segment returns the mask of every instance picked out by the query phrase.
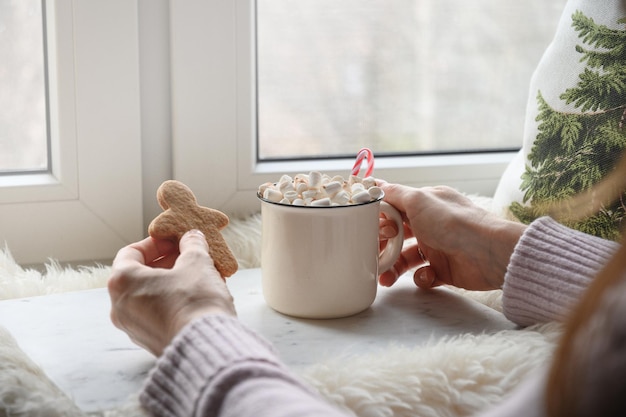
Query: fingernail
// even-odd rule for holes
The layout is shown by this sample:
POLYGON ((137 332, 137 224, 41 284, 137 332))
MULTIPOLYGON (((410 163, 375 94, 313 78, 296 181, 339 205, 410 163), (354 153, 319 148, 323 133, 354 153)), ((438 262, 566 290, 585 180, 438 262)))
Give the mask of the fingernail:
POLYGON ((433 277, 429 276, 428 272, 427 271, 423 271, 419 274, 419 278, 420 282, 426 286, 432 286, 432 285, 434 281, 433 277))
POLYGON ((198 229, 192 229, 188 231, 187 234, 194 235, 199 235, 197 236, 205 237, 204 233, 200 230, 198 229))

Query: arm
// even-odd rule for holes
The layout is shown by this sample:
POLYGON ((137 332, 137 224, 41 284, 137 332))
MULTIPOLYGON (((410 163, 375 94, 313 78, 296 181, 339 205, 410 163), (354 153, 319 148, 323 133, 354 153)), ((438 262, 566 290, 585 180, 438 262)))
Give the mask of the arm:
POLYGON ((133 341, 160 357, 140 396, 142 404, 152 415, 176 417, 191 416, 254 417, 293 415, 294 406, 302 416, 339 416, 344 415, 325 402, 283 365, 267 341, 241 324, 237 319, 232 297, 225 283, 213 264, 204 235, 197 231, 185 233, 178 246, 171 242, 149 238, 121 249, 113 262, 112 273, 108 285, 111 301, 111 316, 113 323, 127 333, 133 341))
MULTIPOLYGON (((526 325, 553 320, 562 320, 577 301, 590 282, 617 249, 618 244, 570 229, 547 217, 539 219, 529 226, 503 219, 480 208, 458 192, 448 187, 433 187, 415 188, 380 182, 385 194, 385 199, 403 213, 405 225, 405 236, 414 237, 417 241, 407 241, 400 257, 393 269, 380 276, 381 285, 392 285, 400 275, 415 267, 414 280, 419 287, 428 289, 443 284, 474 290, 486 290, 502 288, 505 315, 517 324, 526 325)), ((382 220, 381 225, 381 239, 395 235, 392 223, 382 220)))
POLYGON ((346 416, 325 402, 283 365, 268 342, 244 326, 236 318, 220 315, 208 315, 196 320, 185 328, 165 351, 149 378, 140 398, 142 403, 154 416, 209 416, 232 417, 250 416, 259 417, 269 416, 276 417, 294 415, 295 410, 299 416, 346 416))

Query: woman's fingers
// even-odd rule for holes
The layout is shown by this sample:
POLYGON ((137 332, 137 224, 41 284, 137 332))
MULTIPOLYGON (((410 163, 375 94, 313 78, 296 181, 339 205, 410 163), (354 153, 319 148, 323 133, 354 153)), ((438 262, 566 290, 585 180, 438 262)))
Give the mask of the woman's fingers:
POLYGON ((391 239, 398 234, 398 228, 395 221, 388 219, 385 217, 381 217, 379 220, 379 238, 382 240, 386 240, 391 239))
POLYGON ((380 285, 389 287, 395 283, 400 276, 412 268, 428 264, 428 260, 423 255, 417 243, 413 242, 406 246, 402 251, 399 257, 392 268, 380 275, 379 280, 380 285))

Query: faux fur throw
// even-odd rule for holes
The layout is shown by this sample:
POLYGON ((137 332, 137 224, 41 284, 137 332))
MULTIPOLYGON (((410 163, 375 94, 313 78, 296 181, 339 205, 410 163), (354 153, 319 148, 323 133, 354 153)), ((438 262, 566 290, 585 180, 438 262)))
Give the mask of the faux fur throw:
MULTIPOLYGON (((356 416, 439 417, 468 416, 498 402, 518 384, 529 372, 546 365, 561 330, 558 325, 549 324, 520 330, 504 331, 490 335, 465 335, 432 341, 424 345, 412 347, 391 346, 385 351, 329 360, 300 371, 301 376, 329 400, 356 416)), ((17 416, 144 416, 143 411, 136 400, 129 401, 121 408, 86 414, 78 409, 19 348, 9 333, 0 328, 0 417, 17 416)), ((70 268, 51 260, 42 271, 23 268, 15 263, 6 247, 0 254, 0 299, 23 297, 100 287, 105 286, 110 269, 105 265, 70 268)), ((223 235, 238 259, 241 268, 258 267, 260 263, 260 217, 255 215, 245 219, 233 219, 223 235)), ((459 291, 463 295, 500 310, 500 291, 478 293, 459 291)))

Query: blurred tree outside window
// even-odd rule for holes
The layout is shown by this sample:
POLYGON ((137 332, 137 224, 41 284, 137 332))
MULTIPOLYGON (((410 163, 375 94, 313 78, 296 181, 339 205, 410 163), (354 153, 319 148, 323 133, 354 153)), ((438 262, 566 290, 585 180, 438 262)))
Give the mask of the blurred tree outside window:
POLYGON ((565 1, 464 0, 257 0, 257 68, 258 160, 272 160, 354 155, 362 146, 368 146, 377 154, 449 153, 515 149, 520 147, 530 78, 542 54, 552 39, 565 1))

